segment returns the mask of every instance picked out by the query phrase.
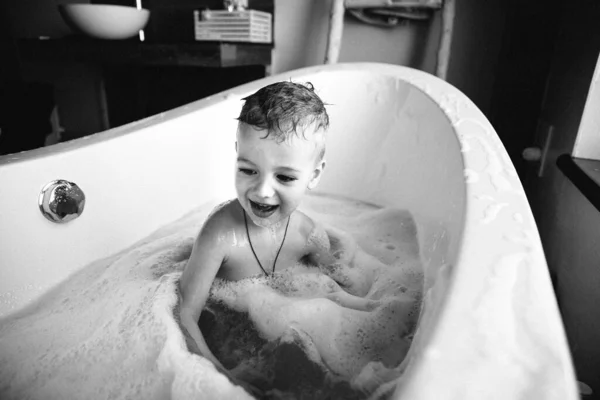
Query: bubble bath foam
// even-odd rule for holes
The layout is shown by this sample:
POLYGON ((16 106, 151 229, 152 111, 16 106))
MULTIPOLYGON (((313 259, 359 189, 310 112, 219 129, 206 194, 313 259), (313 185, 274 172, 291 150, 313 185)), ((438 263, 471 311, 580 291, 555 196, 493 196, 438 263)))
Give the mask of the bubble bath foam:
MULTIPOLYGON (((423 279, 415 224, 409 212, 326 195, 313 195, 301 206, 302 210, 326 228, 335 262, 328 266, 293 265, 270 277, 255 277, 236 282, 216 280, 199 324, 211 350, 237 376, 263 391, 265 398, 357 398, 366 398, 384 383, 392 382, 402 375, 402 361, 410 346, 420 309, 423 279), (356 303, 345 307, 336 302, 338 294, 352 296, 356 303)), ((251 398, 245 391, 217 372, 210 362, 187 349, 191 347, 178 322, 178 280, 189 256, 200 226, 216 203, 211 201, 119 253, 86 266, 22 311, 0 320, 0 395, 1 399, 136 398, 152 399, 225 398, 251 398)))

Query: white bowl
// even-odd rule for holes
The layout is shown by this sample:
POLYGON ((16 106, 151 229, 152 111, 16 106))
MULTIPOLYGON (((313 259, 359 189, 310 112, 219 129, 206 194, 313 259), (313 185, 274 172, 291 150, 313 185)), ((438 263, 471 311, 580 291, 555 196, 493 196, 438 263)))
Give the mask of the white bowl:
POLYGON ((139 9, 132 7, 114 5, 92 4, 63 4, 58 6, 61 14, 63 18, 72 29, 82 32, 92 37, 104 39, 124 39, 136 36, 141 29, 147 24, 150 15, 150 11, 146 9, 139 9))

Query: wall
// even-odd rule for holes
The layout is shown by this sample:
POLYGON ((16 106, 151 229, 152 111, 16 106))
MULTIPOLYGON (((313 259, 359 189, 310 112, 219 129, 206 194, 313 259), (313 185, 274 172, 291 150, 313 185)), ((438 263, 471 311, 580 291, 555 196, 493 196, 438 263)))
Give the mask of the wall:
POLYGON ((484 114, 488 115, 497 64, 500 53, 508 4, 507 0, 455 0, 455 9, 456 13, 447 80, 466 94, 480 109, 484 114))
POLYGON ((487 115, 501 138, 521 178, 522 179, 531 165, 523 159, 522 153, 524 149, 532 146, 536 140, 543 143, 542 136, 545 132, 544 127, 539 125, 538 119, 544 96, 561 18, 559 0, 530 0, 516 7, 507 7, 505 22, 506 27, 496 68, 491 102, 487 115))
MULTIPOLYGON (((435 18, 429 21, 408 21, 396 27, 390 28, 370 26, 359 22, 347 13, 345 17, 343 37, 339 62, 366 61, 389 63, 414 67, 431 73, 435 71, 437 47, 439 42, 440 22, 440 12, 435 12, 435 18)), ((329 14, 332 0, 275 0, 275 35, 276 41, 273 56, 272 73, 279 73, 307 66, 322 64, 324 60, 329 26, 329 14)))
MULTIPOLYGON (((465 93, 485 112, 489 101, 503 24, 502 0, 486 0, 485 6, 475 0, 457 0, 457 13, 448 74, 448 81, 465 93)), ((441 12, 437 11, 431 21, 407 21, 394 28, 386 28, 369 26, 359 22, 349 15, 345 17, 344 33, 340 55, 340 62, 364 61, 382 62, 409 66, 435 74, 441 27, 441 12)), ((275 74, 307 66, 322 64, 324 60, 328 29, 331 0, 275 0, 275 43, 271 73, 275 74)), ((56 10, 56 4, 76 0, 9 0, 10 7, 6 7, 13 29, 19 36, 36 37, 41 35, 60 36, 69 32, 56 10), (43 14, 47 17, 34 24, 29 18, 39 19, 43 14), (32 14, 26 10, 43 10, 32 14)), ((86 125, 78 126, 71 123, 66 116, 66 110, 73 108, 70 103, 65 105, 61 116, 68 130, 90 133, 98 130, 98 117, 78 109, 77 114, 85 116, 86 125)), ((93 87, 98 71, 90 71, 88 101, 96 101, 93 87)))
POLYGON ((15 37, 32 38, 37 38, 41 36, 56 38, 70 34, 71 30, 64 22, 57 8, 57 4, 82 3, 89 3, 91 0, 4 0, 0 2, 0 12, 5 13, 9 26, 9 30, 15 37))
MULTIPOLYGON (((346 16, 343 42, 340 55, 340 61, 376 61, 410 66, 430 72, 435 70, 436 54, 439 38, 440 20, 439 11, 431 22, 411 21, 391 29, 369 26, 358 22, 350 16, 346 16)), ((324 59, 327 38, 331 0, 275 0, 275 28, 276 46, 273 52, 272 73, 278 73, 302 67, 321 64, 324 59)), ((60 37, 70 33, 59 14, 56 7, 58 3, 81 2, 89 2, 89 0, 10 0, 5 2, 2 11, 7 14, 12 33, 19 37, 37 37, 41 36, 60 37)))
POLYGON ((572 152, 600 48, 600 4, 594 0, 576 0, 562 7, 562 21, 556 44, 555 52, 546 90, 546 99, 542 107, 541 120, 555 127, 544 175, 540 179, 532 172, 528 177, 526 184, 529 198, 543 243, 549 267, 555 278, 556 291, 572 353, 578 378, 600 393, 600 348, 597 341, 600 336, 597 306, 600 302, 600 254, 598 250, 600 243, 600 215, 575 189, 556 166, 556 160, 559 155, 572 152))
MULTIPOLYGON (((447 80, 467 95, 486 115, 489 108, 496 68, 502 42, 507 6, 505 0, 458 0, 456 4, 456 15, 447 80)), ((431 21, 409 21, 399 26, 389 29, 363 24, 347 13, 345 17, 343 37, 339 62, 368 61, 389 63, 413 67, 431 73, 435 73, 441 30, 441 12, 437 11, 431 21)), ((307 66, 322 64, 325 56, 331 0, 275 0, 275 26, 276 44, 273 54, 272 74, 307 66)))
MULTIPOLYGON (((65 129, 64 138, 88 135, 105 129, 106 124, 99 110, 101 99, 101 92, 100 88, 102 73, 101 68, 90 64, 62 63, 28 63, 17 60, 20 77, 27 82, 44 82, 51 83, 54 87, 54 100, 58 108, 61 127, 65 129)), ((59 38, 72 33, 60 15, 57 5, 71 3, 89 3, 89 0, 6 0, 0 2, 0 11, 4 16, 7 23, 7 29, 12 38, 59 38)))
POLYGON ((600 337, 600 321, 598 317, 598 304, 600 304, 600 225, 600 213, 579 191, 567 178, 558 173, 552 188, 557 191, 556 217, 550 220, 551 228, 544 234, 548 261, 556 270, 557 296, 571 351, 574 359, 576 371, 579 380, 592 387, 596 395, 595 399, 600 398, 600 347, 597 342, 600 337))
POLYGON ((48 62, 46 63, 21 63, 21 72, 26 81, 36 81, 52 83, 54 88, 54 99, 59 111, 60 125, 66 130, 62 135, 65 140, 88 135, 105 130, 107 126, 107 122, 103 120, 103 116, 100 111, 102 106, 102 70, 100 66, 80 63, 58 63, 48 62))
POLYGON ((585 108, 583 114, 573 153, 574 157, 600 160, 600 135, 597 134, 600 132, 600 114, 597 112, 600 107, 600 57, 599 59, 594 74, 593 80, 588 94, 585 108))

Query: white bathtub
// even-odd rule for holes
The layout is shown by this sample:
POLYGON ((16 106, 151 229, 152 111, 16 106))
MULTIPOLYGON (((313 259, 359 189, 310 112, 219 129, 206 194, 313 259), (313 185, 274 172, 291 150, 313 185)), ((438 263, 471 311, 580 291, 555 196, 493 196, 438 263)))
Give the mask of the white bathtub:
POLYGON ((327 103, 331 121, 327 154, 328 167, 319 186, 320 191, 410 210, 416 218, 425 272, 425 295, 423 312, 406 363, 407 369, 396 388, 394 399, 574 399, 578 397, 572 364, 536 227, 519 179, 495 131, 474 104, 453 86, 428 74, 404 67, 379 64, 343 64, 302 69, 254 82, 151 118, 79 140, 0 158, 0 317, 20 309, 87 263, 120 250, 211 198, 233 198, 234 139, 240 98, 272 82, 289 79, 312 82, 327 103), (41 188, 54 179, 65 179, 79 185, 86 195, 85 210, 79 218, 64 224, 52 223, 42 216, 37 203, 41 188))

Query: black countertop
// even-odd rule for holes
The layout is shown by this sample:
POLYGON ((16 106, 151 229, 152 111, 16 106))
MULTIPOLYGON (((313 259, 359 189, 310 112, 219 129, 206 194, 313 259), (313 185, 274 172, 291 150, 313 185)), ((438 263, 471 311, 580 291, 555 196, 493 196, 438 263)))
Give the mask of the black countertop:
POLYGON ((564 154, 557 158, 557 164, 559 168, 564 174, 581 192, 594 206, 600 212, 600 161, 594 160, 575 158, 568 154, 564 154))
POLYGON ((272 44, 211 42, 159 43, 141 42, 137 40, 107 40, 93 39, 74 35, 67 38, 42 40, 34 39, 20 39, 17 43, 21 60, 26 61, 67 61, 90 62, 102 64, 129 64, 170 66, 225 67, 233 67, 255 65, 271 65, 271 56, 272 44))

